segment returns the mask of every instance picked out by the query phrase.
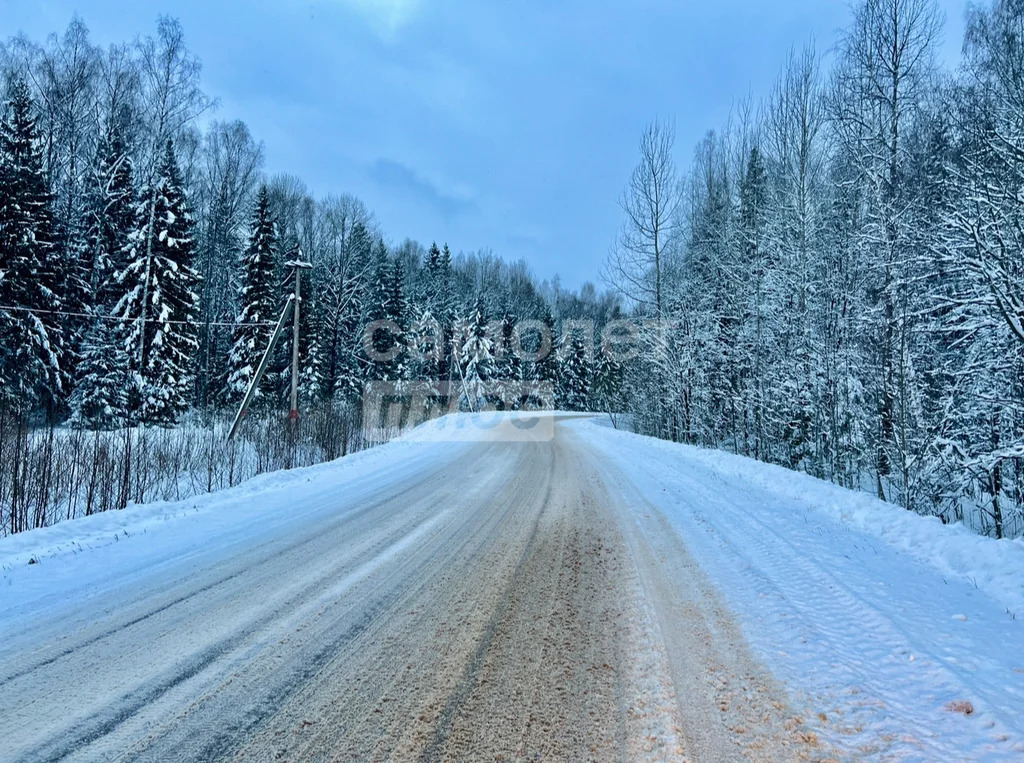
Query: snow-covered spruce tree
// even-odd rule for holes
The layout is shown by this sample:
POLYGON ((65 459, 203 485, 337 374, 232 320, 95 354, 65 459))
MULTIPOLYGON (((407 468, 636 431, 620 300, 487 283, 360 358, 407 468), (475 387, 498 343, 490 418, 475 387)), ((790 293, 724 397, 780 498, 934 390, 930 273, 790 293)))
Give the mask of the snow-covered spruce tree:
POLYGON ((91 262, 89 288, 93 296, 89 325, 82 343, 71 400, 71 422, 73 426, 88 429, 113 429, 127 421, 129 400, 130 359, 125 349, 120 322, 114 319, 114 309, 123 295, 118 276, 125 268, 125 262, 135 221, 135 205, 132 161, 124 141, 122 119, 112 117, 106 131, 97 148, 95 169, 88 193, 86 222, 89 258, 91 262))
POLYGON ((521 381, 523 377, 522 359, 516 350, 516 333, 517 321, 515 316, 510 312, 506 311, 502 316, 500 335, 500 346, 495 353, 498 362, 497 367, 497 377, 503 380, 512 381, 521 381))
MULTIPOLYGON (((279 319, 283 302, 276 290, 277 240, 275 224, 270 212, 268 191, 265 185, 260 188, 252 220, 250 239, 242 259, 241 289, 231 352, 229 357, 230 369, 225 392, 226 401, 233 403, 239 401, 248 389, 274 329, 273 323, 279 319)), ((267 378, 256 392, 257 398, 266 394, 272 387, 267 378)))
POLYGON ((756 143, 749 152, 745 169, 739 184, 738 265, 747 285, 747 293, 743 295, 740 322, 737 332, 737 370, 742 423, 737 442, 738 449, 747 456, 760 457, 765 444, 766 374, 770 343, 769 319, 773 282, 767 228, 769 184, 765 160, 759 147, 756 143))
POLYGON ((362 397, 362 389, 364 374, 363 366, 360 361, 360 346, 362 338, 362 329, 359 306, 354 304, 345 313, 339 323, 339 344, 336 352, 333 395, 335 400, 342 405, 353 406, 358 404, 362 397))
POLYGON ((440 378, 440 368, 444 347, 441 325, 436 313, 439 302, 439 288, 441 281, 441 252, 435 241, 424 254, 415 292, 416 296, 410 304, 409 346, 412 352, 410 359, 410 377, 419 380, 436 380, 440 378))
POLYGON ((485 403, 489 383, 493 377, 494 370, 493 343, 488 334, 488 319, 482 298, 478 298, 468 325, 466 340, 461 348, 460 358, 462 391, 460 399, 460 408, 471 411, 479 411, 485 403))
POLYGON ((317 298, 312 288, 307 288, 310 296, 306 296, 307 287, 304 283, 302 309, 300 315, 300 348, 299 393, 300 404, 307 410, 331 398, 331 386, 327 379, 325 358, 323 305, 317 298))
POLYGON ((587 410, 592 384, 592 369, 586 345, 580 336, 573 334, 563 346, 557 395, 557 405, 561 410, 582 411, 587 410))
MULTIPOLYGON (((438 285, 440 281, 441 251, 433 242, 423 257, 413 291, 417 296, 410 300, 407 308, 409 322, 407 336, 409 352, 408 361, 408 378, 421 382, 436 381, 440 378, 440 364, 444 350, 444 339, 440 322, 436 317, 435 310, 438 303, 438 285)), ((423 403, 428 411, 437 404, 428 397, 423 403)), ((434 385, 435 394, 440 392, 439 386, 434 385)))
POLYGON ((457 310, 452 255, 447 243, 445 243, 441 251, 440 263, 438 269, 436 285, 437 293, 437 303, 435 309, 436 316, 444 325, 449 326, 455 322, 457 310))
POLYGON ((371 352, 367 354, 365 346, 362 351, 367 355, 367 379, 397 383, 404 365, 401 348, 404 339, 401 320, 404 316, 395 314, 400 310, 401 304, 396 306, 393 301, 396 282, 401 279, 401 270, 397 272, 390 262, 386 248, 379 244, 377 250, 374 274, 368 289, 366 319, 373 332, 369 340, 371 352))
MULTIPOLYGON (((438 382, 438 364, 444 349, 444 339, 439 322, 433 314, 430 308, 425 306, 409 327, 408 338, 411 355, 409 363, 409 378, 419 381, 438 382)), ((434 389, 440 389, 436 384, 434 389)), ((433 404, 427 401, 428 406, 433 404)))
POLYGON ((137 206, 134 187, 134 169, 132 159, 123 135, 123 126, 118 119, 113 119, 98 146, 87 214, 88 236, 92 260, 89 286, 95 295, 94 305, 104 305, 111 311, 123 294, 117 277, 124 271, 131 243, 129 239, 135 227, 137 206))
MULTIPOLYGON (((538 339, 538 345, 531 347, 537 360, 533 361, 532 379, 550 388, 546 391, 553 395, 556 391, 559 379, 559 368, 560 364, 558 340, 555 320, 551 313, 550 309, 546 309, 543 320, 544 332, 538 339)), ((548 403, 555 405, 555 399, 549 399, 548 403)))
POLYGON ((361 400, 363 369, 360 361, 364 308, 367 297, 370 278, 373 274, 373 241, 362 219, 357 218, 335 257, 328 261, 327 267, 318 266, 319 300, 323 317, 321 331, 324 360, 324 382, 338 405, 350 408, 361 400))
POLYGON ((70 425, 76 428, 94 430, 112 430, 124 425, 127 420, 129 399, 127 388, 130 377, 127 365, 127 356, 120 342, 117 323, 108 315, 95 315, 83 340, 80 352, 80 361, 77 367, 77 377, 70 401, 71 409, 70 425))
POLYGON ((60 317, 59 325, 65 348, 62 369, 65 380, 65 392, 73 392, 74 382, 78 377, 84 341, 92 323, 89 317, 93 310, 94 294, 90 288, 91 256, 88 237, 87 220, 84 197, 75 197, 75 207, 70 217, 63 219, 55 218, 53 255, 57 270, 57 279, 54 285, 63 313, 60 317))
POLYGON ((436 314, 440 299, 442 257, 441 251, 435 242, 432 242, 424 258, 423 269, 422 287, 419 296, 419 301, 432 315, 436 314))
POLYGON ((169 140, 154 188, 143 194, 143 203, 139 205, 137 229, 133 232, 127 265, 119 280, 125 291, 114 313, 129 324, 125 346, 136 375, 139 415, 144 423, 174 425, 187 408, 197 346, 198 276, 193 267, 195 253, 191 220, 172 144, 169 140))
POLYGON ((622 406, 621 396, 625 379, 625 370, 622 364, 617 360, 611 347, 606 346, 601 348, 594 368, 592 385, 590 390, 591 402, 589 407, 593 410, 598 410, 610 413, 619 412, 622 406))
POLYGON ((400 260, 396 259, 391 268, 387 308, 388 318, 398 328, 393 337, 398 351, 392 364, 392 379, 401 387, 402 383, 410 380, 410 358, 407 349, 407 338, 409 326, 409 320, 408 316, 409 308, 405 295, 405 279, 404 270, 400 260))
POLYGON ((499 346, 495 348, 496 368, 495 374, 498 380, 503 383, 504 389, 497 402, 502 408, 518 410, 522 401, 520 400, 521 384, 524 378, 522 359, 519 354, 519 348, 516 341, 516 318, 510 312, 506 311, 503 316, 500 329, 499 346))
POLYGON ((441 382, 453 380, 457 363, 454 344, 455 325, 457 320, 457 308, 452 257, 447 242, 442 248, 435 282, 436 298, 433 314, 438 321, 443 339, 443 345, 438 356, 438 365, 436 377, 441 382))
POLYGON ((64 273, 55 252, 50 196, 37 143, 36 124, 28 85, 16 77, 10 84, 4 118, 0 123, 0 304, 10 309, 0 309, 0 396, 5 405, 23 412, 41 408, 52 415, 57 412, 65 395, 66 379, 62 366, 66 352, 60 317, 56 312, 62 308, 60 296, 64 273))

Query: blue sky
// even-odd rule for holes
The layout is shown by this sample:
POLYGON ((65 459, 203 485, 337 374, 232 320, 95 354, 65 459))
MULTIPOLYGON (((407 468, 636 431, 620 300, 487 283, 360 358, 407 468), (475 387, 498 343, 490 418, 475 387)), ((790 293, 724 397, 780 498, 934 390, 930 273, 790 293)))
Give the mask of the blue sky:
MULTIPOLYGON (((454 250, 488 248, 508 259, 524 258, 542 278, 560 274, 567 287, 595 279, 620 224, 617 199, 632 169, 641 128, 654 117, 675 119, 678 159, 684 166, 705 130, 722 125, 737 101, 748 93, 758 97, 767 94, 790 47, 813 37, 819 50, 827 53, 850 14, 844 0, 628 0, 313 0, 176 0, 160 4, 138 0, 0 0, 0 36, 23 31, 35 40, 63 28, 77 11, 98 43, 127 40, 152 29, 158 13, 173 13, 183 24, 191 49, 204 61, 204 88, 220 100, 217 118, 242 118, 265 145, 268 172, 286 171, 302 177, 316 194, 351 192, 366 201, 391 239, 447 240, 454 250)), ((963 27, 963 0, 940 0, 947 17, 943 59, 956 61, 963 27)))

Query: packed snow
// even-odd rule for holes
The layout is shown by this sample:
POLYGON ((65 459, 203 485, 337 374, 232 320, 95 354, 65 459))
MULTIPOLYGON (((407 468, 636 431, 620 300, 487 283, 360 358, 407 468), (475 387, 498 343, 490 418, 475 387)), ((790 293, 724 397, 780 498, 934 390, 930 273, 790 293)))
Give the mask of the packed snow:
MULTIPOLYGON (((611 428, 605 418, 564 418, 559 426, 571 427, 601 465, 609 486, 639 511, 662 511, 735 612, 755 650, 827 741, 856 755, 925 759, 1021 759, 1024 751, 1024 542, 983 538, 801 474, 735 456, 642 437, 611 428)), ((186 500, 134 506, 0 539, 0 635, 22 618, 81 601, 135 579, 152 580, 188 565, 209 564, 272 537, 284 527, 344 511, 386 484, 438 470, 471 452, 469 430, 483 431, 485 439, 524 428, 496 429, 493 415, 445 417, 413 431, 407 437, 327 464, 254 478, 235 488, 186 500)))
POLYGON ((1024 755, 1024 541, 982 538, 962 527, 950 526, 808 476, 738 456, 671 443, 614 430, 604 420, 567 421, 609 465, 609 484, 663 512, 739 617, 756 651, 808 712, 816 716, 823 737, 858 757, 875 755, 905 759, 1021 759, 1024 755))

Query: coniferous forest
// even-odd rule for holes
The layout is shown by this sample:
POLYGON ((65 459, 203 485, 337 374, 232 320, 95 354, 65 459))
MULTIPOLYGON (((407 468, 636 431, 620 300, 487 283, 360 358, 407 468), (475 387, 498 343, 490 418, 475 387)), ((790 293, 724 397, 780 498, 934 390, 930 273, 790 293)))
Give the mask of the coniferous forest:
MULTIPOLYGON (((361 399, 366 381, 458 383, 460 408, 479 411, 495 382, 549 381, 558 409, 608 411, 616 425, 675 441, 730 450, 878 495, 893 504, 1001 538, 1024 530, 1024 0, 990 0, 969 9, 961 63, 950 69, 936 60, 943 22, 933 0, 857 0, 847 27, 824 51, 808 45, 784 57, 775 87, 763 100, 738 100, 728 123, 708 133, 683 164, 670 120, 653 121, 641 138, 638 164, 621 197, 623 226, 601 273, 607 292, 586 283, 577 293, 534 277, 525 264, 439 242, 391 241, 369 208, 352 195, 314 198, 299 177, 263 173, 263 146, 242 122, 222 114, 200 85, 201 67, 176 20, 162 17, 149 35, 102 50, 79 18, 44 42, 13 37, 0 45, 0 424, 0 533, 11 533, 135 502, 182 497, 235 484, 255 474, 339 457, 367 445, 361 399), (297 260, 303 260, 298 424, 288 421, 291 341, 279 343, 237 440, 224 439, 294 286, 297 260), (612 321, 629 322, 639 350, 618 357, 601 338, 612 321), (512 353, 514 343, 543 345, 547 333, 552 352, 512 353), (366 341, 364 328, 376 321, 389 326, 366 341), (376 351, 402 347, 382 361, 376 351)), ((651 110, 667 114, 682 106, 668 99, 651 110)))

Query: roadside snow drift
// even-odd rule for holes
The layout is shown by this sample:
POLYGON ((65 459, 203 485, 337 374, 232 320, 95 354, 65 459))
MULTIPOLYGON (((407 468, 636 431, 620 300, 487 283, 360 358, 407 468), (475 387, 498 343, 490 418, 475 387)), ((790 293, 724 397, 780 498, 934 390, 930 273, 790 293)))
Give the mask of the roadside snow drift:
POLYGON ((797 699, 816 715, 825 738, 855 755, 934 760, 1024 759, 1024 542, 981 538, 962 527, 950 526, 808 476, 741 457, 651 439, 611 429, 602 419, 568 423, 608 465, 608 483, 645 512, 651 505, 663 513, 736 612, 756 650, 797 699))

